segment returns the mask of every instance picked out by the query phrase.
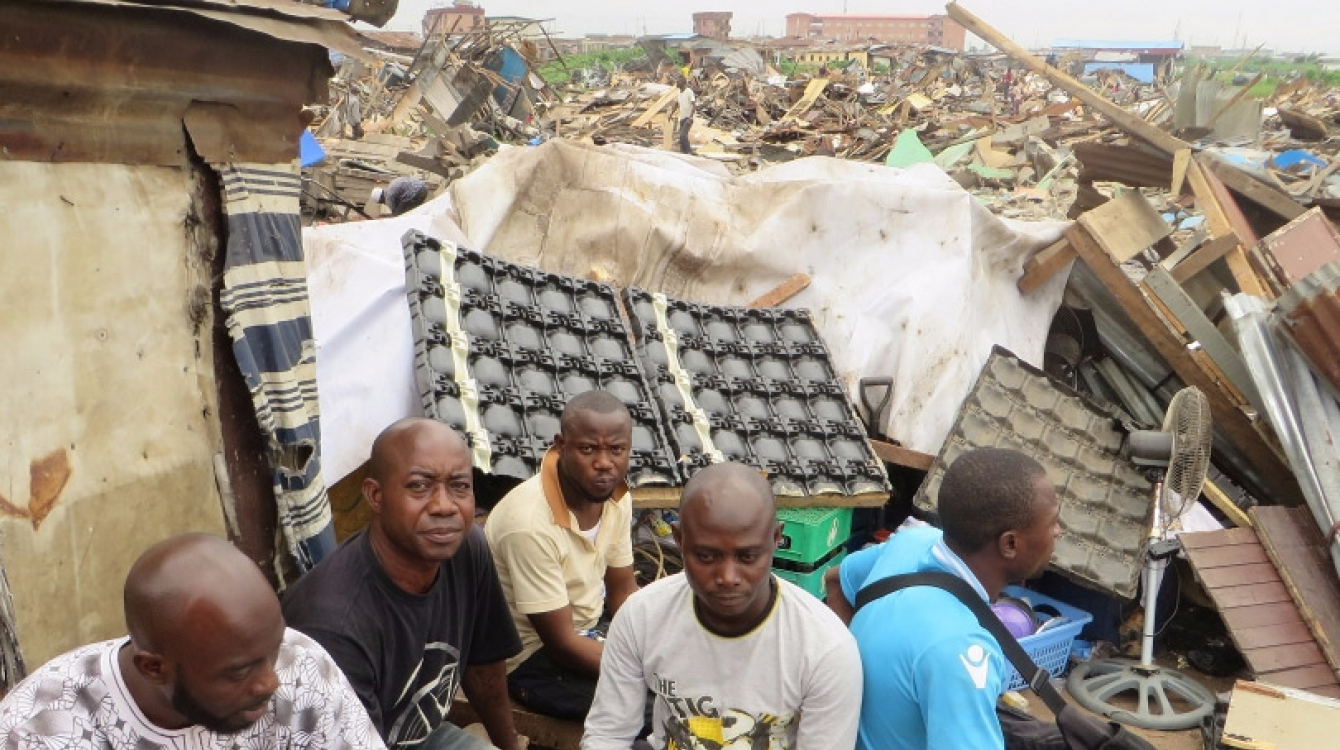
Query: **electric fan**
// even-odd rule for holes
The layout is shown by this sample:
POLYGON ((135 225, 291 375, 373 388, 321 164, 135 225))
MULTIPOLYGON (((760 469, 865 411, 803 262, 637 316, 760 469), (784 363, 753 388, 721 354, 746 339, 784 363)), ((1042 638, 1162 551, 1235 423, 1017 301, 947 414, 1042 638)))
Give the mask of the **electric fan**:
POLYGON ((1143 728, 1170 730, 1194 727, 1215 708, 1215 695, 1197 681, 1176 671, 1154 665, 1155 607, 1160 584, 1169 560, 1181 547, 1175 536, 1169 539, 1168 530, 1198 498, 1209 466, 1212 425, 1208 400, 1197 388, 1189 387, 1177 392, 1169 405, 1161 430, 1136 431, 1129 434, 1130 460, 1144 471, 1153 484, 1153 518, 1142 579, 1144 598, 1144 618, 1140 660, 1099 660, 1076 666, 1068 679, 1067 688, 1081 706, 1114 720, 1143 728))

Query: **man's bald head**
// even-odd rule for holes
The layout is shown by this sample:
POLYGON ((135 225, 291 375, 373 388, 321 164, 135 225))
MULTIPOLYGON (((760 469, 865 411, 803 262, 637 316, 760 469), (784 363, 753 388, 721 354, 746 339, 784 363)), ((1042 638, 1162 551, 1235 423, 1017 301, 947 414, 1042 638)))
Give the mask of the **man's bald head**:
POLYGON ((190 635, 196 620, 211 617, 214 612, 237 612, 268 613, 281 618, 277 596, 257 566, 227 540, 206 534, 188 534, 164 540, 150 547, 131 567, 124 586, 125 617, 132 640, 139 649, 158 652, 171 651, 190 635))
POLYGON ((774 588, 770 568, 781 531, 776 519, 775 500, 769 483, 753 468, 739 463, 722 463, 702 469, 691 478, 681 495, 680 521, 675 530, 675 538, 683 554, 685 575, 697 601, 697 613, 703 625, 722 635, 733 636, 750 630, 766 616, 774 588))
POLYGON ((740 463, 727 462, 704 467, 691 478, 682 491, 679 511, 681 519, 702 518, 720 519, 720 523, 754 520, 761 524, 775 524, 775 500, 770 484, 757 469, 740 463))
POLYGON ((150 720, 168 729, 199 725, 215 732, 233 733, 252 725, 271 709, 270 700, 280 684, 275 669, 286 629, 277 596, 255 564, 224 539, 202 534, 190 534, 168 539, 151 547, 133 564, 125 583, 124 602, 131 643, 118 654, 133 699, 150 720))
POLYGON ((396 456, 403 452, 404 443, 425 433, 445 440, 455 448, 459 448, 468 452, 468 447, 462 437, 453 429, 444 423, 432 419, 420 417, 409 417, 397 421, 383 430, 373 442, 369 462, 369 477, 383 483, 395 464, 396 456))
POLYGON ((595 414, 599 415, 618 414, 626 417, 631 428, 631 416, 625 404, 618 397, 607 391, 599 390, 593 390, 584 392, 573 397, 565 405, 560 417, 560 430, 565 434, 570 434, 579 415, 586 414, 595 414))

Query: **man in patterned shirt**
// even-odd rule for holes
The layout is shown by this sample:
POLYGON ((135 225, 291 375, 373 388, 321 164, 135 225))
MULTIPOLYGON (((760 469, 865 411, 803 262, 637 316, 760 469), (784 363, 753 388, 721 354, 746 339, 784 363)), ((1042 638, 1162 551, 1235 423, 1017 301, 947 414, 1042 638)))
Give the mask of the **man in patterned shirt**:
POLYGON ((130 636, 78 648, 43 665, 0 701, 0 750, 386 750, 346 678, 323 649, 308 637, 286 628, 276 595, 255 565, 224 539, 193 533, 169 539, 149 548, 131 568, 124 589, 125 614, 130 636))

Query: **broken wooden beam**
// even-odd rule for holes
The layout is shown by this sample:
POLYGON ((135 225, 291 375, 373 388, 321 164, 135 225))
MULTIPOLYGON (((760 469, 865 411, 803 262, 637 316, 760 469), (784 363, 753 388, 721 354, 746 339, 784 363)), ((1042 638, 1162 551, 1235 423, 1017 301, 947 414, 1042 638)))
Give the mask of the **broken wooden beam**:
POLYGON ((1024 274, 1017 280, 1016 285, 1021 294, 1029 294, 1062 269, 1071 263, 1077 257, 1075 252, 1066 239, 1063 238, 1037 253, 1024 264, 1024 274))
POLYGON ((1208 159, 1201 162, 1232 191, 1252 202, 1287 220, 1292 220, 1303 214, 1307 210, 1288 194, 1219 159, 1208 159))
MULTIPOLYGON (((1194 157, 1188 167, 1187 178, 1195 197, 1197 205, 1205 216, 1212 236, 1218 237, 1236 233, 1233 221, 1218 197, 1207 176, 1208 172, 1194 157)), ((1275 295, 1270 293, 1248 261, 1244 250, 1240 245, 1229 250, 1224 257, 1240 291, 1266 299, 1273 299, 1275 295)), ((1238 237, 1245 242, 1246 238, 1238 237)))
POLYGON ((1172 233, 1173 229, 1160 215, 1138 190, 1128 190, 1101 206, 1086 212, 1077 221, 1095 237, 1101 237, 1104 247, 1115 262, 1123 262, 1133 257, 1172 233))
POLYGON ((1226 235, 1214 238, 1195 250, 1187 257, 1171 269, 1172 276, 1178 283, 1182 284, 1207 268, 1215 261, 1221 259, 1229 252, 1239 246, 1239 241, 1236 235, 1230 232, 1226 235))
POLYGON ((1082 259, 1109 291, 1133 324, 1139 328, 1154 350, 1178 375, 1186 385, 1193 385, 1201 389, 1209 399, 1216 428, 1242 452, 1274 494, 1271 499, 1281 503, 1296 504, 1302 500, 1297 480, 1278 454, 1272 451, 1248 416, 1227 399, 1216 378, 1202 368, 1180 335, 1169 327, 1156 311, 1154 304, 1134 285, 1101 244, 1082 224, 1078 223, 1067 230, 1066 235, 1082 259))
POLYGON ((935 460, 935 456, 883 441, 871 439, 870 443, 876 456, 885 462, 925 472, 929 471, 935 460))
POLYGON ((748 308, 766 308, 778 305, 794 296, 809 286, 812 280, 810 276, 804 273, 796 273, 773 288, 748 304, 748 308))
POLYGON ((1175 155, 1179 150, 1191 148, 1190 144, 1165 132, 1107 99, 1056 67, 1050 66, 955 2, 951 2, 945 7, 949 17, 963 25, 967 30, 1014 59, 1029 70, 1044 77, 1114 123, 1118 128, 1149 143, 1170 156, 1175 155))

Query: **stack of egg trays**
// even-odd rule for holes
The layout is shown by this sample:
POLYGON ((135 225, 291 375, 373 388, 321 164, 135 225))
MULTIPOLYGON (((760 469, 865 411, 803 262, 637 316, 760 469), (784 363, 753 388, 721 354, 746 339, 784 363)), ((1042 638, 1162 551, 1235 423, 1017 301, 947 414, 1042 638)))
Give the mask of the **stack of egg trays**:
POLYGON ((874 454, 807 310, 758 309, 701 305, 629 288, 623 294, 641 361, 661 405, 675 453, 690 475, 695 468, 721 460, 739 460, 767 471, 779 496, 867 495, 891 492, 883 464, 874 454))
POLYGON ((511 263, 412 231, 402 238, 406 269, 406 285, 414 333, 416 378, 425 413, 466 434, 477 467, 494 474, 522 478, 533 476, 558 430, 563 405, 574 395, 601 387, 623 400, 634 420, 628 480, 631 486, 675 486, 682 482, 647 381, 636 361, 613 287, 511 263))

